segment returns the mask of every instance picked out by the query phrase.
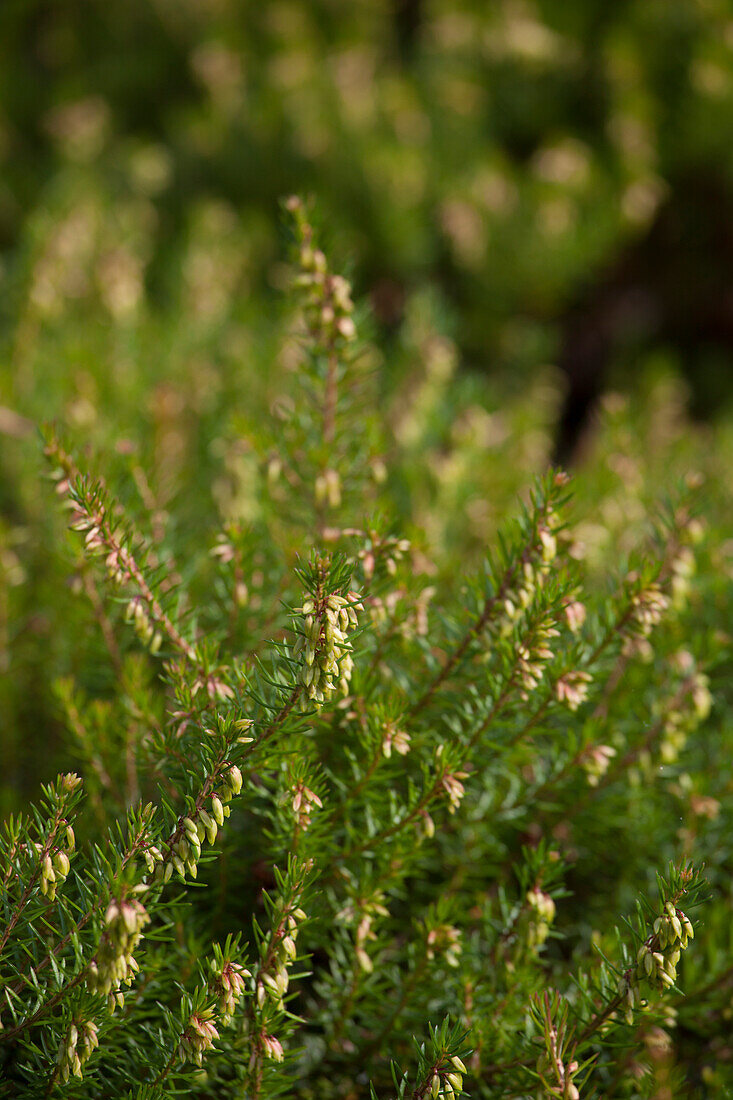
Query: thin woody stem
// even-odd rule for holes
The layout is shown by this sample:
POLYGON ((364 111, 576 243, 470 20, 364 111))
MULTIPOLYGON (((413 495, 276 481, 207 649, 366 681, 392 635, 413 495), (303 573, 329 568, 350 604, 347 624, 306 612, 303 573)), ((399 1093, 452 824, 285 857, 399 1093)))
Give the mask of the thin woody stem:
POLYGON ((460 643, 447 659, 440 670, 417 701, 407 712, 407 718, 413 718, 423 710, 434 695, 462 661, 471 644, 483 631, 490 621, 494 611, 513 583, 521 565, 530 559, 531 547, 527 548, 505 571, 497 591, 487 599, 480 615, 469 627, 460 643))

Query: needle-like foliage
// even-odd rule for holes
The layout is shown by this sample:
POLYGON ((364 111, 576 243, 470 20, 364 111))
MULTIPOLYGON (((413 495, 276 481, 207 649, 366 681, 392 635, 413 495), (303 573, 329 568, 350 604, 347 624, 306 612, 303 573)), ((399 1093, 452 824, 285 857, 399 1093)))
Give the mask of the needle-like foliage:
POLYGON ((0 1097, 275 1098, 555 1097, 699 1095, 685 1050, 696 1027, 712 1036, 702 1078, 733 1085, 724 1055, 713 1056, 729 1016, 730 807, 722 804, 725 693, 714 697, 729 642, 723 627, 727 595, 714 566, 720 551, 703 518, 718 488, 684 477, 671 496, 633 518, 638 540, 598 552, 597 528, 613 522, 612 494, 598 494, 598 517, 562 470, 550 470, 530 485, 469 568, 444 498, 428 506, 414 479, 414 440, 429 433, 433 409, 405 396, 402 408, 380 411, 380 378, 348 286, 321 251, 305 204, 288 200, 294 309, 288 342, 288 388, 265 418, 241 426, 248 481, 246 506, 235 504, 237 488, 219 489, 223 519, 209 526, 159 507, 147 480, 136 502, 127 483, 47 427, 44 447, 58 501, 69 520, 79 599, 88 610, 72 642, 95 656, 53 685, 76 758, 28 811, 5 821, 0 838, 0 1097))

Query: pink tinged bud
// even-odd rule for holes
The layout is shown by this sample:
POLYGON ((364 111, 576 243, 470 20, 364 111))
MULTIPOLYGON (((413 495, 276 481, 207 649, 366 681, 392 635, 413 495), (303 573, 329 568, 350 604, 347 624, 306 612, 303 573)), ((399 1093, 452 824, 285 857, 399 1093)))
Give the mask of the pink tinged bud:
POLYGON ((366 951, 360 947, 356 949, 356 956, 362 970, 366 973, 373 973, 373 963, 366 951))
POLYGON ((324 807, 320 798, 320 797, 313 792, 309 789, 305 787, 304 792, 310 802, 320 808, 324 807))
POLYGON ((137 914, 131 905, 124 903, 122 907, 122 914, 124 923, 128 931, 132 936, 137 930, 137 914))
POLYGON ((284 1052, 281 1044, 278 1039, 273 1036, 264 1035, 262 1039, 262 1045, 266 1057, 280 1063, 284 1058, 284 1052))

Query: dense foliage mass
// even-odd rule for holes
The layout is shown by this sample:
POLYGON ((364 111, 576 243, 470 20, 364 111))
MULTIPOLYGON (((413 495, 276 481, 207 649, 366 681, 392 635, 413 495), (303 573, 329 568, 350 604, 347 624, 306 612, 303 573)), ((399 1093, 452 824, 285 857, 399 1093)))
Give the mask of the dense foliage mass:
MULTIPOLYGON (((530 484, 550 399, 540 388, 497 415, 483 408, 472 383, 454 376, 454 345, 434 328, 429 302, 416 302, 404 337, 410 369, 393 389, 383 387, 380 354, 362 338, 349 283, 329 266, 301 200, 286 203, 292 241, 293 304, 273 374, 280 395, 266 400, 242 365, 232 378, 195 358, 180 381, 153 391, 152 430, 129 438, 109 413, 86 444, 84 417, 63 436, 51 425, 43 438, 51 484, 36 509, 67 516, 66 541, 51 517, 39 572, 49 585, 46 659, 56 706, 71 740, 58 754, 75 762, 2 829, 0 1095, 275 1097, 643 1097, 724 1095, 733 1082, 730 1054, 730 636, 728 433, 691 431, 669 379, 636 405, 608 398, 595 453, 576 485, 559 469, 530 484)), ((16 550, 8 599, 23 603, 28 564, 16 550)), ((33 661, 43 647, 38 637, 20 649, 33 661)), ((257 354, 240 333, 237 359, 257 354)), ((133 355, 120 333, 120 362, 133 355)))

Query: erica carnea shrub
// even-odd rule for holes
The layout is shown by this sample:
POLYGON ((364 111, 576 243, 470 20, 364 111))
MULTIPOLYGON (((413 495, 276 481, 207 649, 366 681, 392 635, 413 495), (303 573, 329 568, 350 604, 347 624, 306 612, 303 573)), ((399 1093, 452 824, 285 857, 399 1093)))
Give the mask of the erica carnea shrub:
POLYGON ((361 322, 348 282, 331 270, 301 201, 286 203, 292 236, 294 320, 287 351, 289 384, 267 421, 254 415, 239 440, 241 464, 228 490, 218 489, 222 523, 161 509, 143 475, 107 481, 101 466, 48 427, 44 441, 59 508, 67 509, 74 589, 85 610, 69 642, 89 653, 81 676, 59 678, 53 688, 70 737, 68 770, 45 786, 38 804, 6 821, 1 835, 0 1095, 11 1097, 319 1097, 657 1097, 719 1095, 733 1083, 728 1042, 733 974, 730 962, 730 774, 725 755, 725 690, 715 705, 711 682, 726 665, 730 573, 721 572, 718 524, 705 522, 719 491, 691 473, 650 512, 639 489, 625 526, 639 536, 601 549, 593 528, 621 524, 608 491, 577 486, 583 522, 575 522, 571 478, 552 469, 527 488, 474 569, 458 516, 461 498, 425 489, 424 482, 481 484, 480 452, 467 448, 452 481, 421 468, 419 442, 451 378, 445 342, 430 339, 424 379, 383 412, 379 360, 357 333, 361 322))

